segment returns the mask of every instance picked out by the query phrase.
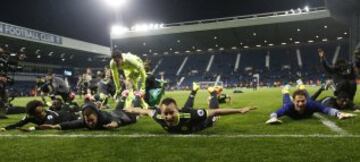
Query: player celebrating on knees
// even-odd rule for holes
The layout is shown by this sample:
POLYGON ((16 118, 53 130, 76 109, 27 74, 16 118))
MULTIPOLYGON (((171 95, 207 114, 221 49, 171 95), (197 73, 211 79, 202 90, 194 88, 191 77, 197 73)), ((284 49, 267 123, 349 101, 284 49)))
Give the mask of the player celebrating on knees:
POLYGON ((172 98, 166 98, 160 103, 160 107, 153 110, 132 108, 125 109, 125 111, 135 114, 146 115, 151 117, 159 124, 169 133, 184 134, 188 134, 200 131, 212 126, 217 116, 227 115, 234 114, 243 114, 256 108, 252 107, 247 107, 239 109, 219 109, 219 105, 216 94, 216 90, 214 87, 210 87, 208 90, 210 94, 209 109, 194 109, 193 106, 194 102, 194 98, 199 87, 197 84, 193 84, 193 88, 190 95, 187 100, 185 106, 181 109, 178 108, 176 101, 172 98))
POLYGON ((343 119, 350 118, 355 116, 354 114, 341 112, 338 110, 330 107, 326 107, 322 105, 319 103, 315 102, 310 99, 309 98, 307 91, 303 89, 299 89, 294 92, 292 96, 293 100, 292 101, 289 94, 289 90, 288 86, 285 86, 282 91, 283 95, 283 107, 279 109, 275 112, 271 113, 270 118, 270 119, 266 121, 266 124, 278 124, 283 122, 277 118, 284 116, 285 115, 291 117, 289 118, 298 119, 308 118, 310 117, 316 112, 320 112, 328 115, 337 117, 339 119, 343 119))

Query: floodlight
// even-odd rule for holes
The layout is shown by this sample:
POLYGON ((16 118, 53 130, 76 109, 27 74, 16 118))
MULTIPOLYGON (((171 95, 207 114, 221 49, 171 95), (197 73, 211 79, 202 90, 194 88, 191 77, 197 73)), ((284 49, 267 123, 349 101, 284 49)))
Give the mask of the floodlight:
POLYGON ((107 4, 108 5, 111 7, 116 8, 118 8, 125 5, 126 4, 126 0, 104 0, 107 4))
POLYGON ((304 8, 305 12, 309 12, 310 10, 308 6, 305 6, 304 8))
POLYGON ((111 28, 111 35, 121 35, 129 31, 130 30, 126 27, 118 25, 113 25, 111 28))

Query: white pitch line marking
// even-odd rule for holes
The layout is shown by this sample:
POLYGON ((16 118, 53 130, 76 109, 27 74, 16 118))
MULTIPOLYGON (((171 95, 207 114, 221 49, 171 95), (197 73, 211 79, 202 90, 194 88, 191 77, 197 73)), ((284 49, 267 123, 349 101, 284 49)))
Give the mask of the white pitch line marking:
POLYGON ((45 138, 157 138, 161 137, 180 138, 360 138, 360 135, 342 134, 344 135, 324 134, 244 134, 224 135, 199 135, 201 134, 184 135, 152 134, 127 134, 129 135, 121 134, 60 134, 31 134, 33 135, 27 134, 0 134, 0 138, 26 138, 30 137, 45 138))
POLYGON ((340 134, 341 135, 349 135, 349 133, 343 129, 338 126, 333 122, 321 115, 317 113, 315 113, 314 116, 318 118, 322 123, 333 131, 340 134))

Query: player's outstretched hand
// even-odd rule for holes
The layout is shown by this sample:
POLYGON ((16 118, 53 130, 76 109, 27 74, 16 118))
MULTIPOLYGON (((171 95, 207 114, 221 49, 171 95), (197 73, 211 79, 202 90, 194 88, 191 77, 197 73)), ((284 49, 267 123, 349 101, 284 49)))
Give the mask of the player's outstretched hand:
POLYGON ((136 91, 135 90, 134 95, 139 97, 142 98, 145 96, 145 90, 141 89, 141 90, 136 91))
POLYGON ((102 126, 105 128, 111 129, 116 128, 119 126, 117 122, 113 121, 110 123, 102 126))
POLYGON ((30 132, 35 131, 35 127, 31 127, 27 128, 17 128, 17 130, 19 130, 23 132, 30 132))
POLYGON ((193 91, 197 92, 200 88, 200 85, 195 82, 193 82, 192 85, 192 91, 193 91))
POLYGON ((57 125, 45 124, 39 126, 38 125, 39 129, 45 130, 43 129, 56 129, 59 127, 57 125))
POLYGON ((254 110, 258 109, 257 108, 253 106, 247 106, 249 107, 245 107, 238 110, 242 113, 244 113, 254 110))
POLYGON ((125 98, 127 98, 129 96, 130 92, 129 90, 124 90, 121 92, 121 96, 125 98))
POLYGON ((7 130, 4 128, 0 128, 0 132, 5 132, 7 130))
POLYGON ((357 116, 354 114, 350 113, 340 112, 341 113, 338 113, 337 117, 339 117, 337 118, 341 120, 351 118, 357 116))
POLYGON ((280 124, 283 122, 277 118, 271 118, 264 123, 269 124, 280 124))

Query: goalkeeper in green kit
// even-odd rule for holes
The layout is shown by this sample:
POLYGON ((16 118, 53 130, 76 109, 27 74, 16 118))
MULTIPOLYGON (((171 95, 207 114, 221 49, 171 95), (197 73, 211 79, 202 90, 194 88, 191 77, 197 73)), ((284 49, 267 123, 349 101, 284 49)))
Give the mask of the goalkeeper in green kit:
POLYGON ((122 53, 117 50, 113 51, 111 56, 112 58, 110 62, 110 67, 112 74, 113 80, 116 88, 115 99, 119 98, 123 94, 129 96, 126 101, 126 105, 132 104, 131 102, 135 101, 134 98, 138 98, 141 103, 141 107, 146 108, 149 106, 144 102, 143 97, 145 93, 146 74, 143 61, 137 56, 133 54, 129 53, 122 53), (124 79, 125 86, 122 86, 120 75, 122 71, 124 79))

